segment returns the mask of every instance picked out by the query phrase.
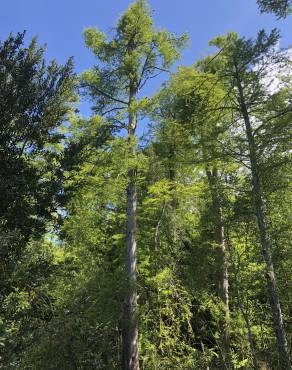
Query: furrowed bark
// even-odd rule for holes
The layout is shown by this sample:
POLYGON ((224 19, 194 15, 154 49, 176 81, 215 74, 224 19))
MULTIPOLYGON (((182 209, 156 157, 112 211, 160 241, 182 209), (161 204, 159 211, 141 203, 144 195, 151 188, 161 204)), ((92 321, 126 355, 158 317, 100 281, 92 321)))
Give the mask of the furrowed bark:
POLYGON ((253 198, 260 237, 261 250, 266 267, 266 273, 265 273, 270 303, 273 319, 273 324, 276 337, 279 357, 280 367, 281 370, 290 370, 291 368, 288 349, 282 315, 277 285, 272 258, 271 245, 267 229, 265 211, 263 197, 263 192, 261 179, 256 148, 256 144, 254 140, 253 132, 247 107, 246 105, 242 86, 238 74, 237 77, 237 86, 239 93, 239 101, 241 113, 244 121, 246 136, 248 142, 250 165, 251 163, 251 169, 253 192, 253 198))

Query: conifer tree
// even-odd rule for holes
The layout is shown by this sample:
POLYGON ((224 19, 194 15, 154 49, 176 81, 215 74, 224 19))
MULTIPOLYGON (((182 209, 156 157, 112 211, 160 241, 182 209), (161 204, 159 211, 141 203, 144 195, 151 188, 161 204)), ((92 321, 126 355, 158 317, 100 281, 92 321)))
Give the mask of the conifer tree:
MULTIPOLYGON (((275 333, 277 341, 280 365, 282 370, 290 368, 290 363, 285 331, 272 255, 272 248, 268 230, 262 172, 262 147, 260 150, 261 132, 270 131, 275 119, 279 115, 289 114, 291 107, 290 101, 286 100, 286 106, 279 107, 275 104, 273 109, 268 111, 266 102, 271 100, 272 93, 265 82, 269 75, 270 67, 279 68, 283 62, 283 56, 275 53, 273 49, 279 38, 277 30, 273 30, 269 36, 264 31, 260 31, 255 41, 239 37, 232 32, 225 37, 217 37, 209 43, 216 46, 221 50, 215 70, 225 83, 228 90, 232 109, 237 119, 241 119, 244 125, 244 131, 246 146, 245 150, 250 164, 251 178, 254 209, 257 219, 262 256, 266 266, 265 274, 273 319, 275 333)), ((280 127, 281 131, 288 128, 280 127)))
MULTIPOLYGON (((57 199, 61 188, 60 163, 59 165, 63 136, 60 128, 72 108, 71 104, 74 100, 74 78, 72 60, 68 61, 64 66, 58 65, 56 61, 46 64, 44 57, 45 49, 38 46, 36 37, 26 47, 25 42, 25 32, 10 36, 0 44, 0 198, 0 234, 1 238, 0 255, 0 313, 1 335, 5 339, 1 346, 0 358, 8 362, 18 355, 20 335, 13 341, 10 336, 20 332, 28 322, 23 311, 17 305, 23 299, 28 304, 26 298, 35 294, 40 280, 48 275, 49 258, 31 253, 34 248, 28 244, 31 239, 41 239, 46 230, 48 221, 56 220, 57 199), (16 325, 14 321, 18 311, 22 312, 16 325), (37 270, 43 262, 43 270, 37 270), (22 278, 27 273, 27 282, 22 278), (35 273, 29 276, 34 267, 35 273)), ((39 246, 38 241, 33 246, 39 246)), ((40 314, 37 308, 35 314, 40 314)))
POLYGON ((137 293, 136 285, 137 277, 137 248, 136 244, 137 204, 136 177, 137 173, 136 154, 136 135, 139 113, 147 101, 139 98, 139 93, 147 81, 171 66, 174 61, 179 58, 179 50, 184 44, 185 36, 177 37, 163 30, 155 30, 148 5, 145 0, 139 0, 131 5, 118 21, 114 35, 110 41, 102 32, 92 28, 85 30, 84 35, 87 47, 91 49, 100 63, 90 71, 84 72, 81 79, 81 86, 95 103, 94 111, 99 114, 105 116, 112 124, 120 129, 125 129, 127 133, 128 159, 129 163, 128 174, 127 197, 125 255, 125 269, 128 281, 128 290, 125 298, 123 340, 123 370, 139 370, 138 342, 137 293))
POLYGON ((177 73, 173 75, 167 87, 162 90, 160 98, 160 109, 165 118, 172 113, 173 125, 177 124, 182 126, 186 133, 191 137, 194 143, 192 146, 186 135, 184 139, 187 146, 186 152, 192 153, 192 157, 188 159, 194 168, 203 168, 205 173, 212 201, 211 217, 214 230, 213 238, 216 245, 217 255, 216 262, 216 283, 218 296, 223 308, 224 316, 220 330, 222 334, 218 345, 220 349, 221 368, 230 367, 229 289, 228 272, 228 259, 226 229, 223 212, 224 195, 222 191, 222 182, 221 178, 224 171, 224 166, 222 162, 228 163, 228 159, 223 154, 217 138, 224 133, 225 117, 228 111, 219 106, 224 97, 224 89, 220 82, 211 74, 200 71, 198 67, 191 67, 181 67, 177 73))

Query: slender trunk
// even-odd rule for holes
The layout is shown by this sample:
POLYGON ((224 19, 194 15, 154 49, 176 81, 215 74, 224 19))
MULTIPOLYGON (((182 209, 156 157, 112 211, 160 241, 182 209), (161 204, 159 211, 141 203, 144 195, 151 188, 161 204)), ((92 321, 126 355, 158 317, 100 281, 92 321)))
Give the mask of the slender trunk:
POLYGON ((291 369, 288 348, 282 315, 274 269, 272 258, 271 245, 267 229, 263 197, 263 193, 255 142, 249 115, 245 102, 242 85, 241 84, 239 78, 237 78, 237 85, 239 93, 239 100, 241 112, 244 120, 246 135, 248 143, 251 168, 254 205, 256 213, 259 232, 260 236, 260 240, 263 258, 266 266, 266 278, 269 297, 273 318, 274 331, 275 331, 279 356, 280 366, 281 370, 287 370, 291 369))
POLYGON ((245 310, 241 302, 241 298, 239 293, 239 289, 237 281, 237 278, 235 278, 235 282, 237 295, 238 306, 243 317, 247 330, 247 337, 251 354, 252 356, 253 369, 255 370, 259 370, 259 367, 256 354, 256 348, 255 343, 254 336, 252 332, 249 318, 248 314, 245 310))
MULTIPOLYGON (((127 200, 126 219, 126 240, 125 263, 125 269, 128 280, 127 292, 125 298, 124 318, 123 327, 123 370, 139 370, 138 345, 138 329, 137 306, 137 295, 136 284, 137 276, 136 272, 137 268, 136 243, 136 219, 137 205, 136 182, 136 169, 131 167, 128 173, 127 200)), ((137 118, 136 113, 131 111, 131 102, 135 99, 136 91, 132 88, 130 91, 130 106, 128 130, 128 134, 130 149, 130 158, 135 158, 136 153, 135 144, 135 131, 137 123, 137 118)))
POLYGON ((230 337, 229 318, 230 314, 229 305, 229 290, 228 267, 228 255, 224 224, 222 217, 222 210, 220 204, 220 196, 218 190, 218 178, 217 169, 212 169, 214 171, 206 170, 209 184, 211 190, 213 206, 215 215, 215 224, 216 228, 215 233, 215 238, 218 245, 218 263, 219 267, 218 282, 218 294, 224 308, 224 319, 221 337, 222 355, 222 367, 229 369, 231 368, 230 353, 230 337))
MULTIPOLYGON (((247 337, 252 358, 253 370, 259 370, 259 366, 256 354, 256 347, 253 333, 252 332, 248 313, 245 309, 242 303, 242 297, 240 296, 240 292, 237 275, 240 270, 240 266, 238 266, 233 282, 235 286, 235 287, 237 302, 239 308, 245 323, 247 330, 247 337)), ((231 243, 229 238, 227 236, 228 246, 229 246, 229 250, 231 250, 231 243)))
POLYGON ((242 303, 239 303, 239 307, 241 311, 246 325, 247 331, 248 342, 249 344, 251 355, 252 355, 253 367, 254 370, 258 370, 259 368, 256 356, 256 352, 254 340, 254 337, 252 333, 248 315, 244 310, 241 304, 242 303))

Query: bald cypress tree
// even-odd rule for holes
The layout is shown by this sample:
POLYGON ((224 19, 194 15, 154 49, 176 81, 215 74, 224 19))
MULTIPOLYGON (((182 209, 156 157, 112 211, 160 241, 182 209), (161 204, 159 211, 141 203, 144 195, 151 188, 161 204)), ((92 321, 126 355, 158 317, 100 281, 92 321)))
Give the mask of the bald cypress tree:
POLYGON ((140 0, 131 5, 118 21, 111 39, 107 38, 105 34, 93 28, 87 29, 84 34, 86 44, 93 52, 99 61, 98 65, 91 70, 83 73, 81 85, 89 95, 95 103, 94 111, 104 116, 112 123, 113 127, 127 132, 127 146, 128 166, 127 173, 128 183, 127 187, 125 249, 125 271, 127 276, 128 286, 125 298, 123 321, 123 370, 139 370, 138 344, 137 291, 136 287, 137 275, 137 249, 136 240, 137 218, 137 202, 136 179, 137 172, 136 155, 136 146, 137 140, 136 136, 139 114, 145 103, 145 99, 139 99, 139 94, 146 82, 171 66, 174 61, 179 57, 179 50, 183 45, 185 40, 184 36, 178 38, 166 31, 154 29, 150 11, 146 1, 140 0))

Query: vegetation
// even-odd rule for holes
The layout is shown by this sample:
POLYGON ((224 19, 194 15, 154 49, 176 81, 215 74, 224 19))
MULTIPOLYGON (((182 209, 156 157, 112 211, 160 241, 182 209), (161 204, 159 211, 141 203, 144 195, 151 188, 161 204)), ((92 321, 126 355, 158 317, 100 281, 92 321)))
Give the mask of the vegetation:
POLYGON ((257 2, 262 13, 263 12, 273 13, 279 18, 285 18, 291 11, 291 4, 292 6, 291 0, 257 0, 257 2))
MULTIPOLYGON (((84 30, 84 42, 96 58, 96 65, 76 77, 71 59, 64 66, 44 61, 44 47, 38 47, 36 38, 26 47, 23 33, 9 36, 0 46, 0 190, 1 259, 0 264, 0 369, 70 370, 75 369, 125 370, 256 369, 290 370, 291 337, 288 327, 291 313, 291 289, 289 282, 291 267, 291 145, 292 93, 291 54, 286 50, 278 50, 279 34, 275 29, 269 35, 263 30, 252 40, 232 32, 209 41, 215 52, 190 66, 180 66, 153 96, 145 97, 143 87, 159 74, 167 72, 179 58, 188 38, 155 28, 147 1, 137 0, 121 15, 111 37, 94 28, 84 30), (92 115, 85 119, 77 109, 78 94, 92 103, 92 115), (141 126, 148 129, 148 134, 139 138, 141 126)), ((279 18, 288 15, 290 3, 277 1, 258 1, 262 11, 273 11, 279 18)))

